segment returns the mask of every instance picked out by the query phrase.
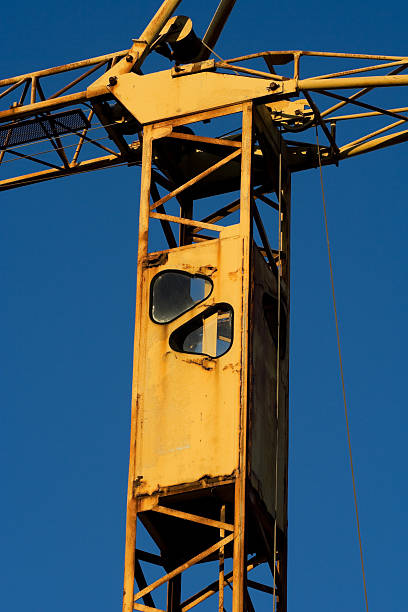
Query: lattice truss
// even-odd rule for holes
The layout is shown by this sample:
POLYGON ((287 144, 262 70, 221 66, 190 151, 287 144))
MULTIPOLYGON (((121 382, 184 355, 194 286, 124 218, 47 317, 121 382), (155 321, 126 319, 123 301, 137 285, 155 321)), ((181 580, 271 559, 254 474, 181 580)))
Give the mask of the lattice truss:
MULTIPOLYGON (((163 506, 157 505, 153 510, 157 513, 169 517, 175 520, 179 519, 206 526, 218 532, 220 539, 201 553, 172 569, 171 560, 164 555, 160 555, 136 549, 135 578, 139 591, 135 593, 134 609, 143 612, 147 612, 151 610, 160 610, 160 605, 172 610, 172 599, 180 601, 178 609, 182 612, 186 612, 205 602, 210 598, 214 607, 218 605, 218 609, 222 610, 229 606, 233 587, 233 571, 226 569, 232 564, 232 560, 225 557, 233 555, 231 545, 234 535, 234 525, 225 522, 225 505, 221 506, 220 520, 213 520, 193 514, 184 512, 163 506), (213 561, 218 563, 218 579, 180 600, 181 578, 185 573, 199 563, 213 561), (145 575, 152 577, 156 572, 151 570, 146 573, 147 566, 164 569, 165 573, 148 584, 145 575), (167 592, 160 592, 163 586, 167 587, 167 592), (218 596, 218 602, 214 602, 214 596, 218 596), (143 572, 142 565, 146 568, 143 572)), ((270 596, 278 593, 281 586, 278 576, 275 572, 276 589, 264 583, 264 573, 260 573, 260 580, 255 580, 251 577, 247 577, 246 584, 247 588, 270 596)), ((257 572, 268 559, 267 555, 259 554, 248 555, 245 565, 247 574, 257 572)), ((246 608, 253 612, 254 606, 247 590, 246 601, 246 608)))
MULTIPOLYGON (((258 81, 266 79, 269 83, 270 101, 274 103, 270 111, 270 119, 282 131, 288 150, 288 162, 291 172, 316 167, 318 159, 314 126, 318 125, 324 134, 320 139, 323 164, 337 164, 340 160, 408 140, 407 130, 402 129, 408 117, 403 97, 406 90, 398 86, 408 85, 408 77, 404 74, 408 65, 408 58, 396 56, 295 51, 270 51, 221 61, 203 62, 200 69, 223 73, 249 76, 258 81)), ((0 190, 7 189, 67 175, 124 164, 139 164, 141 159, 140 133, 142 125, 110 92, 93 98, 84 88, 126 56, 127 50, 114 53, 61 66, 0 80, 0 97, 3 108, 0 112, 0 190)), ((239 142, 240 136, 238 132, 233 138, 239 142)), ((183 65, 176 68, 182 73, 183 65)))
POLYGON ((6 110, 0 111, 0 170, 1 176, 0 189, 7 189, 77 173, 129 163, 137 163, 140 159, 140 152, 132 146, 137 128, 128 116, 126 121, 113 110, 105 100, 88 101, 84 91, 78 91, 112 66, 125 55, 123 51, 7 79, 0 81, 0 99, 6 110), (133 133, 129 139, 129 130, 133 133))

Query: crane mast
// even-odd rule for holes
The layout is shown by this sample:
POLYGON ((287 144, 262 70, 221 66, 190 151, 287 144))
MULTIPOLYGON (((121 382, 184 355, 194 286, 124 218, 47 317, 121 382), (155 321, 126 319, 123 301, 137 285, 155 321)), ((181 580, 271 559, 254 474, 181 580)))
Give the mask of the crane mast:
POLYGON ((407 57, 306 51, 266 51, 225 60, 210 57, 235 2, 222 0, 202 38, 196 35, 188 16, 173 16, 180 2, 166 0, 130 49, 0 80, 0 168, 5 157, 20 159, 25 172, 0 177, 0 191, 118 165, 141 166, 141 181, 131 431, 126 530, 123 612, 161 610, 184 612, 217 595, 220 612, 227 606, 225 591, 232 590, 232 612, 254 611, 251 592, 265 592, 278 612, 287 610, 290 255, 291 174, 324 165, 336 165, 348 158, 408 140, 408 130, 397 129, 408 121, 407 108, 388 108, 363 101, 368 92, 408 85, 407 57), (186 597, 183 590, 191 567, 211 566, 215 580, 186 597), (170 60, 172 67, 143 75, 143 61, 152 52, 170 60), (138 549, 136 538, 138 522, 142 523, 161 552, 138 549), (346 134, 376 116, 389 123, 352 140, 346 134), (142 569, 145 562, 160 567, 161 576, 149 584, 142 569), (313 60, 335 65, 323 74, 315 74, 313 60), (95 130, 107 132, 109 147, 94 137, 95 130), (263 581, 251 579, 252 570, 264 566, 263 581), (167 585, 166 603, 158 604, 157 591, 167 585), (52 144, 47 156, 37 149, 45 140, 52 144), (224 133, 231 117, 236 127, 231 133, 224 133), (352 66, 340 71, 335 67, 340 60, 352 66), (359 112, 338 114, 345 105, 359 112), (315 141, 318 128, 323 142, 315 141))

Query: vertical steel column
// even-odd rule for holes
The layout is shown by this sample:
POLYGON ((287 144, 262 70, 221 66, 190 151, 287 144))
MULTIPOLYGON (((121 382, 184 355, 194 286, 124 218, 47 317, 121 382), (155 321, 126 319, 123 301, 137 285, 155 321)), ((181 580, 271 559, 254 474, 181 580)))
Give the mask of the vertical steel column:
POLYGON ((167 600, 167 612, 180 612, 181 592, 181 573, 173 578, 168 582, 167 600))
MULTIPOLYGON (((219 612, 224 612, 224 589, 225 573, 224 569, 225 551, 224 546, 219 549, 219 581, 218 585, 219 593, 219 612)), ((225 504, 221 505, 220 517, 220 521, 225 523, 225 504)), ((225 536, 225 530, 220 528, 220 539, 223 539, 225 536)))
POLYGON ((251 226, 251 178, 252 144, 252 102, 243 104, 242 123, 242 144, 240 198, 240 230, 243 241, 243 290, 242 301, 243 305, 242 328, 242 357, 240 421, 239 442, 239 469, 235 485, 233 572, 233 612, 244 612, 244 600, 246 587, 245 540, 245 524, 246 518, 245 507, 246 497, 247 439, 248 353, 248 330, 250 278, 251 226))
MULTIPOLYGON (((284 259, 282 262, 282 276, 287 288, 287 299, 286 303, 287 313, 286 346, 289 351, 290 331, 290 281, 291 227, 291 174, 287 167, 286 156, 282 155, 282 176, 281 195, 282 207, 281 230, 281 246, 284 259)), ((287 524, 283 526, 283 539, 279 562, 279 571, 281 579, 280 594, 281 595, 278 607, 278 612, 286 612, 287 608, 287 565, 288 533, 287 524)), ((286 431, 286 452, 285 454, 287 462, 289 455, 289 396, 287 396, 286 405, 286 422, 284 427, 286 431)), ((288 507, 288 467, 286 464, 285 481, 285 506, 288 507)))
POLYGON ((139 348, 142 302, 143 298, 142 277, 142 263, 148 251, 149 203, 150 197, 152 151, 152 126, 146 126, 143 133, 143 147, 140 204, 138 247, 137 286, 135 325, 134 356, 132 390, 131 435, 127 505, 125 556, 123 606, 123 612, 132 612, 134 608, 133 602, 134 590, 136 531, 137 511, 134 484, 136 479, 135 468, 135 462, 136 450, 135 445, 136 437, 137 389, 137 379, 139 372, 139 361, 143 359, 144 353, 139 348))

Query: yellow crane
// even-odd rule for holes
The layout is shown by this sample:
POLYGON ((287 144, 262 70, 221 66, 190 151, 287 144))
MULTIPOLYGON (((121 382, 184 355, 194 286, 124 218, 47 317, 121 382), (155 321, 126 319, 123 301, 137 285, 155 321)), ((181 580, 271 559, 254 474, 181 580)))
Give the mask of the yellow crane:
POLYGON ((235 2, 222 0, 203 37, 198 37, 188 16, 173 16, 181 1, 165 0, 142 34, 125 50, 0 80, 0 163, 8 155, 34 165, 32 170, 0 180, 0 191, 123 164, 141 166, 141 183, 135 336, 123 612, 158 610, 154 600, 156 588, 168 584, 166 610, 186 612, 217 593, 220 612, 224 609, 224 588, 232 587, 232 612, 252 611, 251 588, 270 594, 273 610, 287 611, 287 524, 291 174, 331 164, 408 140, 407 107, 389 108, 366 102, 364 96, 373 90, 408 85, 407 57, 293 50, 260 52, 223 60, 212 52, 235 2), (191 567, 210 561, 218 561, 217 579, 183 601, 180 581, 191 567), (385 127, 347 138, 347 130, 378 115, 390 120, 385 127), (139 519, 160 549, 160 555, 136 547, 136 526, 139 519), (153 52, 170 59, 171 69, 143 74, 144 59, 153 52), (59 162, 27 150, 45 139, 50 142, 59 162), (272 585, 250 579, 250 571, 262 565, 269 567, 272 585), (161 577, 148 584, 141 563, 150 562, 162 569, 161 577), (218 135, 218 125, 233 115, 241 126, 231 134, 218 135), (104 128, 111 142, 108 147, 91 136, 95 125, 104 128), (275 237, 266 228, 263 207, 275 214, 275 237), (69 134, 77 138, 70 155, 61 138, 69 134), (339 72, 329 66, 340 58, 349 65, 339 72), (212 199, 204 217, 200 210, 200 199, 212 199), (51 89, 54 76, 67 81, 56 90, 51 89), (161 227, 164 243, 157 249, 156 227, 161 227), (232 572, 225 572, 225 559, 232 558, 232 572), (338 140, 337 125, 342 125, 343 141, 338 140), (225 203, 225 195, 236 192, 235 197, 225 203), (313 59, 318 60, 318 74, 314 70, 313 59), (322 74, 322 60, 329 65, 322 74), (322 142, 315 138, 320 129, 322 142))

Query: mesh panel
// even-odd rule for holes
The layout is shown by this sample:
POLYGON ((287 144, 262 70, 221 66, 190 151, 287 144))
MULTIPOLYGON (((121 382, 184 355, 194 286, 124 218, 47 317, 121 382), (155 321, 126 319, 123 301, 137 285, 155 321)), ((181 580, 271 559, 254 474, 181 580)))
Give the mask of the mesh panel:
POLYGON ((45 116, 39 116, 33 119, 19 121, 5 125, 0 127, 0 149, 5 149, 11 147, 65 134, 75 131, 81 131, 90 124, 81 110, 72 110, 61 113, 45 116))

